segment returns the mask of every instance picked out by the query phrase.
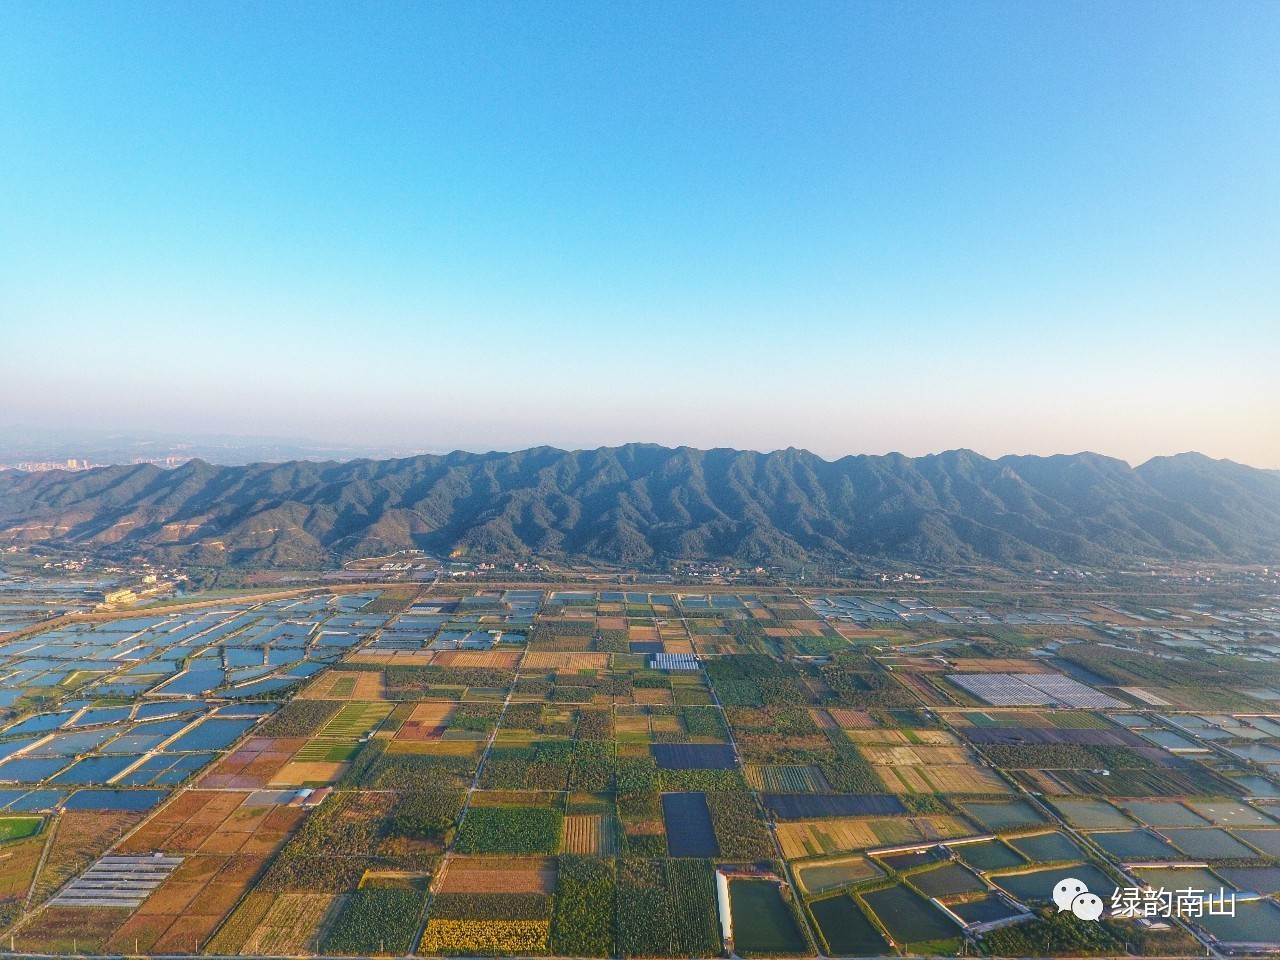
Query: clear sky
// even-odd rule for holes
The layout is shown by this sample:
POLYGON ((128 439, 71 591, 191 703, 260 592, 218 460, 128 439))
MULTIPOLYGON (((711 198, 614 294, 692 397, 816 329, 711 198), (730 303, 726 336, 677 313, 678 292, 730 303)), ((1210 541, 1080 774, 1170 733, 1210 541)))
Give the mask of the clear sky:
POLYGON ((986 454, 1096 451, 1135 460, 1189 449, 1280 468, 1280 3, 625 2, 621 3, 10 3, 0 4, 0 424, 263 434, 471 449, 650 441, 763 449, 799 445, 824 455, 973 448, 986 454))

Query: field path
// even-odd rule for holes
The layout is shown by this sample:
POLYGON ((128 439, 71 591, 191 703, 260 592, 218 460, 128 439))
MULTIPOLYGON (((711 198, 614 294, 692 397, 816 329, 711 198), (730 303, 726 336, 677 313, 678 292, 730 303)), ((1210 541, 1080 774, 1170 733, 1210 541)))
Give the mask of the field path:
POLYGON ((458 818, 459 827, 444 854, 442 858, 440 868, 432 878, 428 891, 427 903, 407 956, 415 956, 422 939, 434 899, 447 873, 450 859, 458 836, 461 832, 460 827, 467 813, 474 794, 479 788, 480 779, 489 754, 504 720, 516 688, 524 655, 522 654, 521 663, 517 665, 503 703, 501 712, 492 730, 478 764, 458 818))

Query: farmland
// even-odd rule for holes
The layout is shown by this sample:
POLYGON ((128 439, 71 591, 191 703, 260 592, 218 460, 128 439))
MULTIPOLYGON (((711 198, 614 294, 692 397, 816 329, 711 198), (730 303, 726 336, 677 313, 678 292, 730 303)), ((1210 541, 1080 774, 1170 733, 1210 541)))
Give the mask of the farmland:
MULTIPOLYGON (((213 611, 132 616, 49 630, 47 663, 72 650, 102 674, 90 687, 16 709, 0 730, 0 865, 0 918, 19 949, 116 953, 651 957, 717 956, 723 949, 715 876, 723 870, 735 908, 733 949, 741 956, 883 953, 985 948, 989 919, 1039 931, 1052 882, 1067 874, 1103 887, 1125 870, 1199 870, 1228 890, 1280 891, 1280 703, 1280 678, 1256 651, 1257 692, 1277 688, 1251 712, 1175 709, 1190 693, 1169 688, 1169 672, 1143 667, 1142 698, 1128 695, 1141 664, 1127 653, 1114 664, 1076 649, 1061 657, 1018 609, 993 603, 1000 625, 963 620, 968 605, 895 607, 818 594, 504 589, 437 584, 401 589, 390 603, 374 588, 323 591, 285 603, 221 604, 213 611), (105 855, 148 858, 175 858, 145 896, 102 908, 67 896, 105 855), (936 640, 942 621, 915 622, 915 609, 934 610, 953 634, 926 656, 904 644, 936 640), (659 669, 653 654, 693 654, 692 669, 659 669)), ((1095 609, 1071 629, 1146 650, 1154 640, 1108 627, 1095 609)), ((1189 943, 1209 930, 1192 923, 1158 942, 1189 943)), ((1143 932, 1109 925, 1108 943, 1143 932)), ((11 663, 34 663, 35 652, 20 649, 11 663)), ((1018 943, 1009 927, 991 943, 1018 943)))

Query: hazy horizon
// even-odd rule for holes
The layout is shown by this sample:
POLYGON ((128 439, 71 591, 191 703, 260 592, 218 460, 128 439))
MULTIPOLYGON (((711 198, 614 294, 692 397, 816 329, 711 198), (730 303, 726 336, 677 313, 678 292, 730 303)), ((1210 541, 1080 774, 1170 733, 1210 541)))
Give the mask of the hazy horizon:
POLYGON ((997 2, 948 7, 737 3, 603 7, 575 3, 197 7, 142 4, 13 4, 0 12, 0 425, 301 437, 325 443, 458 449, 588 448, 636 441, 759 449, 802 447, 824 456, 969 448, 988 456, 1089 450, 1135 463, 1185 450, 1280 469, 1280 170, 1280 7, 1265 2, 1042 6, 997 2))
MULTIPOLYGON (((705 445, 637 439, 608 444, 600 443, 569 444, 543 443, 503 447, 476 445, 422 444, 370 444, 352 440, 324 440, 315 437, 223 434, 165 433, 123 430, 107 431, 97 434, 66 430, 51 432, 45 444, 52 455, 72 456, 78 448, 82 459, 89 443, 103 445, 112 440, 136 439, 163 445, 190 444, 201 448, 225 443, 227 450, 245 449, 249 451, 275 446, 297 446, 300 459, 340 460, 403 458, 418 455, 442 456, 457 452, 477 454, 504 454, 545 447, 571 452, 615 448, 627 445, 655 445, 673 449, 683 447, 705 450, 720 448, 767 454, 795 448, 832 462, 848 457, 901 455, 914 458, 966 451, 994 460, 1007 456, 1070 456, 1093 454, 1124 461, 1134 468, 1150 459, 1188 454, 1209 455, 1197 450, 1167 450, 1138 461, 1091 448, 1042 452, 1014 450, 997 452, 980 450, 964 445, 913 452, 901 449, 825 451, 797 444, 768 447, 738 446, 722 443, 705 445), (303 456, 304 448, 315 448, 315 455, 303 456), (334 455, 346 450, 348 456, 334 455)), ((10 452, 16 445, 0 427, 0 458, 15 459, 10 452)), ((289 458, 215 459, 215 463, 282 462, 289 458)), ((20 427, 17 431, 31 436, 25 442, 34 448, 41 443, 40 431, 20 427)), ((1261 464, 1233 461, 1260 469, 1277 469, 1261 464)), ((195 452, 192 459, 209 459, 205 450, 195 452)), ((108 463, 128 463, 128 458, 122 458, 108 463)))

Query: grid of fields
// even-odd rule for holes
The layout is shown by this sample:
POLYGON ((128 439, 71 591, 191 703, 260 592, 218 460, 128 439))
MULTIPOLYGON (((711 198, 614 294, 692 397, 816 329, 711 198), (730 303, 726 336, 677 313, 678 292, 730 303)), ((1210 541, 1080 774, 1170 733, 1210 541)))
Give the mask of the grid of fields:
MULTIPOLYGON (((1040 916, 1055 877, 1071 875, 1105 885, 1118 871, 1197 871, 1232 892, 1256 891, 1270 905, 1280 882, 1280 708, 1228 709, 1241 695, 1202 676, 1196 702, 1221 698, 1222 711, 1173 709, 1189 696, 1159 657, 1143 661, 1082 640, 1088 620, 911 600, 677 588, 608 591, 444 585, 321 591, 295 599, 53 628, 11 651, 5 680, 19 690, 77 662, 92 681, 40 699, 22 697, 0 733, 0 916, 19 951, 92 954, 713 956, 722 950, 716 871, 724 872, 739 955, 815 955, 819 950, 956 954, 965 938, 985 950, 1029 956, 1059 922, 1040 916)), ((1149 932, 1101 925, 1098 950, 1117 951, 1149 932)), ((1275 682, 1264 650, 1240 666, 1258 689, 1275 682)), ((1173 956, 1194 942, 1181 927, 1148 941, 1173 956)))

